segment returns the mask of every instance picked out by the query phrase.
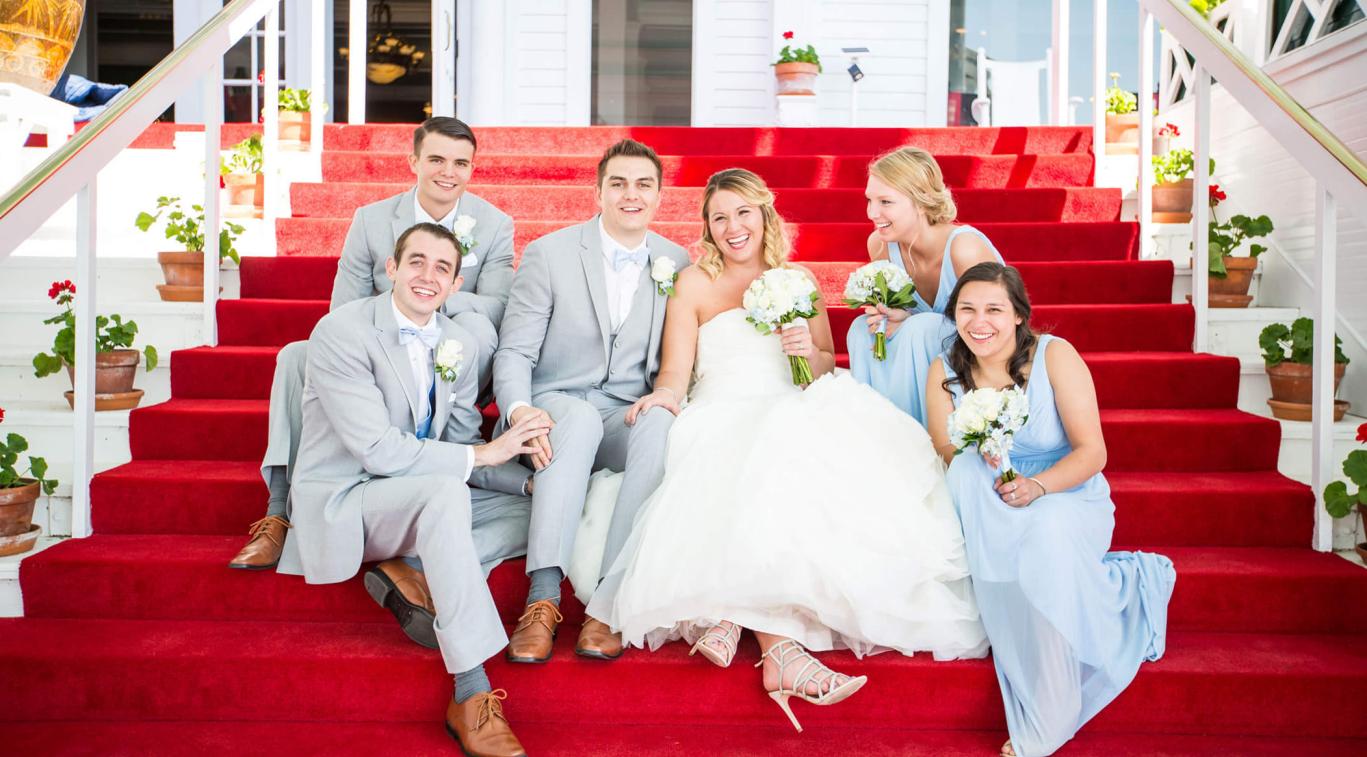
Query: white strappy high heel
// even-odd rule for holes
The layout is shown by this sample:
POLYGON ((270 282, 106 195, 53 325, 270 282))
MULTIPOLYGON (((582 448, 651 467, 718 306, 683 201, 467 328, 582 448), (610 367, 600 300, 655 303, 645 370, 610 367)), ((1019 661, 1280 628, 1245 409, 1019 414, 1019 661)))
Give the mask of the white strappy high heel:
POLYGON ((706 658, 720 667, 724 668, 729 667, 736 653, 742 630, 739 625, 728 621, 723 621, 708 629, 697 641, 690 650, 689 656, 700 653, 706 658), (709 646, 707 642, 718 642, 724 649, 720 651, 714 647, 709 646))
POLYGON ((842 683, 836 683, 840 675, 815 659, 796 640, 788 639, 775 644, 763 654, 755 667, 762 666, 765 658, 772 657, 778 666, 778 689, 768 691, 769 696, 776 702, 788 717, 798 732, 802 732, 802 727, 792 711, 788 699, 794 696, 816 705, 830 705, 842 701, 860 689, 867 681, 867 676, 849 677, 842 683), (786 667, 797 663, 802 663, 791 687, 785 688, 783 684, 786 667), (813 694, 808 693, 808 685, 814 685, 817 693, 813 694))

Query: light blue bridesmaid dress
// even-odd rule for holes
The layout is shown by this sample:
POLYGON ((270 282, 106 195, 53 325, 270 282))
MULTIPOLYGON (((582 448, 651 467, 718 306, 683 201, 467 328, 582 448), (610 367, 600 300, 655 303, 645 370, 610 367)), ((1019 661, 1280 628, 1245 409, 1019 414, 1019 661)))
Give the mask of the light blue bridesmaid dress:
MULTIPOLYGON (((1106 480, 1100 472, 1073 489, 1047 494, 1023 508, 1008 507, 994 490, 996 472, 971 448, 953 459, 947 475, 950 492, 961 518, 973 587, 991 646, 1014 752, 1022 757, 1052 754, 1129 684, 1143 661, 1158 660, 1164 652, 1168 604, 1176 578, 1172 562, 1162 555, 1140 552, 1108 552, 1114 523, 1114 507, 1106 480)), ((1039 343, 1026 390, 1030 406, 1029 421, 1015 437, 1009 460, 1021 476, 1038 475, 1072 451, 1059 415, 1043 355, 1053 337, 1044 334, 1039 343)), ((951 385, 956 404, 963 388, 951 385)))
MULTIPOLYGON (((887 358, 884 362, 875 359, 872 353, 874 338, 868 331, 868 316, 862 314, 854 320, 847 335, 847 349, 850 359, 850 371, 857 380, 872 387, 925 426, 926 422, 925 404, 926 386, 929 364, 944 350, 948 340, 956 333, 954 321, 943 316, 951 292, 958 281, 950 252, 952 242, 960 233, 973 233, 981 237, 1000 263, 1002 257, 985 235, 970 226, 956 226, 946 240, 937 291, 933 304, 925 302, 919 291, 914 294, 916 305, 910 310, 913 314, 886 340, 887 358)), ((906 269, 898 244, 889 242, 889 259, 906 273, 906 269)))

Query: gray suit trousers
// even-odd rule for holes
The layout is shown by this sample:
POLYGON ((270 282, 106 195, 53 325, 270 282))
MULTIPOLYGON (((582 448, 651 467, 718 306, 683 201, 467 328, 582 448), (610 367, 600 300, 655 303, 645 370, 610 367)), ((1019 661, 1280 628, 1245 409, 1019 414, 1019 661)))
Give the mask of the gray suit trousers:
POLYGON ((548 466, 535 474, 527 558, 527 572, 546 567, 568 568, 592 472, 602 468, 625 473, 611 521, 599 576, 607 573, 625 543, 640 507, 663 479, 667 438, 675 416, 664 408, 652 408, 637 419, 637 424, 628 428, 623 418, 632 404, 591 390, 583 399, 561 392, 549 392, 535 397, 534 405, 550 413, 555 425, 550 434, 553 458, 548 466))
POLYGON ((351 489, 344 497, 343 508, 360 507, 364 531, 363 561, 374 561, 414 555, 421 559, 436 612, 435 632, 447 671, 454 675, 480 665, 507 644, 507 636, 484 577, 472 535, 473 522, 470 490, 458 475, 427 475, 371 479, 351 489))

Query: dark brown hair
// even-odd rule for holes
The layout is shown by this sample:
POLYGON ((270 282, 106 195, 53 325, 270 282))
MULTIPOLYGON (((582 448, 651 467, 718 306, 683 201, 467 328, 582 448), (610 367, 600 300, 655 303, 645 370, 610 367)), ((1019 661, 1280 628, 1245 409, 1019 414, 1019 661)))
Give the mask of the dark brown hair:
POLYGON ((616 157, 640 157, 648 159, 656 169, 657 177, 657 182, 662 184, 662 162, 652 148, 640 142, 628 138, 620 141, 608 148, 604 153, 597 166, 597 186, 601 187, 606 174, 607 166, 610 160, 616 157))
MULTIPOLYGON (((982 262, 965 271, 950 294, 944 316, 955 323, 957 304, 962 289, 969 283, 980 282, 996 283, 1002 285, 1006 292, 1016 315, 1023 319, 1015 331, 1015 349, 1008 363, 1008 370, 1014 385, 1024 386, 1026 381, 1023 371, 1039 338, 1030 326, 1031 308, 1026 288, 1017 268, 995 262, 982 262)), ((947 392, 951 384, 958 383, 965 393, 976 389, 971 371, 977 359, 956 329, 953 341, 945 354, 948 366, 956 376, 944 380, 941 385, 947 392)))
POLYGON ((421 145, 425 137, 429 134, 439 134, 455 140, 464 140, 470 142, 473 149, 477 149, 477 142, 473 132, 469 126, 457 118, 444 116, 430 118, 423 122, 414 130, 413 153, 416 156, 420 155, 421 145))
POLYGON ((453 280, 460 275, 462 260, 466 250, 455 235, 446 227, 439 224, 427 222, 420 222, 406 229, 396 240, 393 256, 396 265, 402 263, 402 256, 406 248, 409 237, 417 232, 425 232, 439 239, 451 243, 457 253, 455 266, 452 276, 453 280))

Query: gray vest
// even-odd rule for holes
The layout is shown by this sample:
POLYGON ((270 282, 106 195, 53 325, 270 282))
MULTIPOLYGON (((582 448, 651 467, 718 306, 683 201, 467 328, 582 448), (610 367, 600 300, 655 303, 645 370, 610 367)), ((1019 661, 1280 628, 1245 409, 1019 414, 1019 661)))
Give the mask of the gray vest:
POLYGON ((650 278, 648 265, 643 271, 628 316, 608 342, 606 374, 600 376, 597 386, 606 394, 630 401, 649 393, 653 377, 647 375, 646 366, 650 341, 653 310, 655 303, 655 282, 650 278))

